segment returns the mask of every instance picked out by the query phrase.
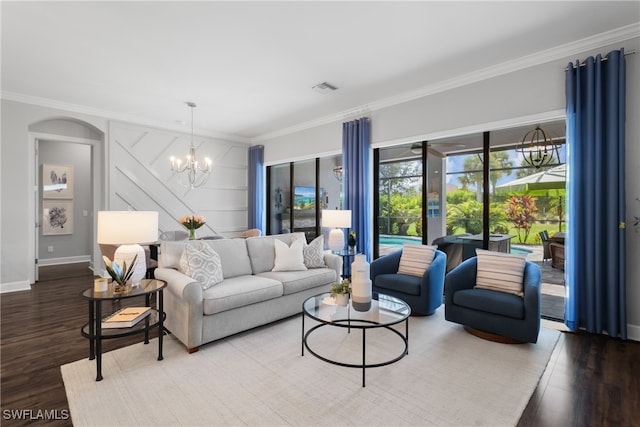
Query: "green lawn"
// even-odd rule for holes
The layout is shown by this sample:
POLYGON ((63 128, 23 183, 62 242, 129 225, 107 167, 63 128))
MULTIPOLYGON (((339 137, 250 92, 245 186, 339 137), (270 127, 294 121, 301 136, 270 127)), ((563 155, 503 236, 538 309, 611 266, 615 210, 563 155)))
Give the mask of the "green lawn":
MULTIPOLYGON (((511 241, 512 245, 513 244, 538 245, 542 244, 538 234, 540 231, 547 230, 550 236, 552 236, 558 232, 558 222, 541 223, 537 223, 533 223, 532 227, 527 239, 524 243, 520 243, 517 236, 517 230, 514 228, 510 228, 508 234, 516 235, 511 241)), ((562 231, 564 232, 566 229, 566 223, 562 222, 562 231)), ((454 234, 464 233, 464 230, 455 230, 454 234)))

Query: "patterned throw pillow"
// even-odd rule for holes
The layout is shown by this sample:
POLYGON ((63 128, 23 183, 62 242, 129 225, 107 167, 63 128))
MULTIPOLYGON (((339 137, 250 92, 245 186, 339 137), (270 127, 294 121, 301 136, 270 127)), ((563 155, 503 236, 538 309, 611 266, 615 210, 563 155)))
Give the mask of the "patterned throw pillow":
POLYGON ((437 246, 432 246, 412 244, 404 244, 403 247, 399 266, 398 270, 398 274, 403 274, 421 277, 428 268, 433 260, 437 246))
POLYGON ((310 243, 304 246, 303 251, 304 263, 307 268, 321 268, 326 267, 324 260, 324 236, 321 235, 315 239, 310 243))
POLYGON ((511 254, 485 250, 480 249, 476 249, 477 259, 477 275, 475 288, 480 288, 514 294, 521 297, 523 296, 523 279, 526 255, 511 254))
POLYGON ((202 285, 203 291, 223 281, 224 280, 220 256, 206 243, 200 241, 200 244, 192 245, 186 245, 180 260, 181 271, 188 276, 199 282, 202 285))
POLYGON ((275 261, 272 271, 294 271, 307 270, 304 261, 303 251, 304 239, 298 239, 292 242, 290 246, 278 239, 274 239, 275 249, 275 261))

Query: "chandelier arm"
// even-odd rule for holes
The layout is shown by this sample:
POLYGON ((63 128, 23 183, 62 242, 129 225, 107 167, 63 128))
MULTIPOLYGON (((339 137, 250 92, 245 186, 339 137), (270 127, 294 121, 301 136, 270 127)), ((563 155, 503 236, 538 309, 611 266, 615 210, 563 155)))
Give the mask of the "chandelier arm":
POLYGON ((191 129, 189 153, 186 161, 183 166, 179 160, 176 167, 176 161, 172 156, 171 161, 171 171, 175 174, 184 174, 189 183, 184 183, 185 179, 180 179, 180 183, 193 189, 206 183, 211 172, 211 161, 206 157, 204 163, 198 164, 195 151, 196 149, 194 142, 194 122, 193 117, 196 104, 192 102, 185 102, 191 110, 191 129))

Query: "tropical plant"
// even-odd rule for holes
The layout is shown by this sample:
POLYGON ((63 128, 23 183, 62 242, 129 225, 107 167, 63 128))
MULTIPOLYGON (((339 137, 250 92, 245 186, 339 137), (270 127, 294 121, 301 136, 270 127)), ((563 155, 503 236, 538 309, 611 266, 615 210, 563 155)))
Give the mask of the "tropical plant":
POLYGON ((115 261, 108 260, 110 259, 105 256, 103 256, 104 263, 107 271, 116 283, 123 287, 131 277, 134 271, 133 267, 135 266, 137 259, 138 255, 136 254, 128 267, 126 261, 124 261, 122 267, 115 261))
POLYGON ((505 210, 507 219, 514 224, 514 227, 517 231, 519 243, 524 243, 528 238, 533 222, 537 220, 537 215, 536 198, 528 195, 522 195, 520 196, 512 196, 505 202, 506 206, 505 210))
POLYGON ((447 210, 447 234, 455 234, 456 229, 461 230, 466 233, 477 234, 482 233, 482 204, 474 200, 462 203, 453 206, 449 206, 447 210))

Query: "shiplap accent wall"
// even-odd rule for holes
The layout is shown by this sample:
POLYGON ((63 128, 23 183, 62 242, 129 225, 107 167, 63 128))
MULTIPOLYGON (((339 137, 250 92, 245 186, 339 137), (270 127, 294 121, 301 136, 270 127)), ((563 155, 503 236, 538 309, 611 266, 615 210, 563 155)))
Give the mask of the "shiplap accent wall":
POLYGON ((198 230, 198 236, 217 234, 233 237, 247 228, 247 189, 248 145, 194 135, 197 160, 203 163, 206 156, 212 160, 212 171, 207 183, 200 187, 191 189, 182 184, 180 175, 170 172, 170 156, 184 160, 191 143, 191 135, 120 122, 110 122, 108 136, 108 169, 107 189, 109 210, 126 210, 130 207, 136 210, 151 210, 159 212, 159 231, 185 229, 176 221, 180 217, 192 213, 204 216, 207 220, 206 225, 198 230))

